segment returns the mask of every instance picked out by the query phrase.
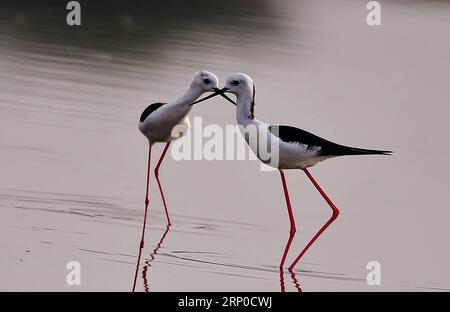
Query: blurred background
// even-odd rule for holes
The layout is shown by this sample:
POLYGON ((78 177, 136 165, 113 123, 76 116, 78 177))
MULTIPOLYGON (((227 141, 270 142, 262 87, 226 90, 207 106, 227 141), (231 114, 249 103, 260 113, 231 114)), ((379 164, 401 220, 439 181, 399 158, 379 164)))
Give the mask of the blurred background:
MULTIPOLYGON (((0 5, 0 249, 0 290, 129 291, 132 287, 144 205, 147 143, 136 127, 141 111, 150 103, 175 99, 183 93, 194 72, 203 69, 215 72, 223 82, 228 74, 242 71, 253 77, 257 90, 255 114, 263 121, 294 125, 338 143, 361 147, 395 150, 393 157, 349 157, 328 161, 310 170, 341 210, 340 217, 297 266, 296 278, 304 291, 405 291, 450 290, 449 211, 449 147, 447 143, 450 65, 449 1, 381 1, 381 26, 367 26, 366 0, 242 1, 184 0, 152 1, 81 1, 81 26, 66 25, 66 0, 1 1, 0 5), (73 260, 81 262, 82 286, 66 285, 66 263, 73 260), (382 286, 366 285, 367 263, 373 260, 380 262, 382 286)), ((165 231, 165 215, 154 179, 151 183, 149 223, 137 289, 155 291, 280 291, 280 276, 277 267, 289 233, 289 223, 278 172, 260 172, 258 161, 175 161, 168 156, 160 172, 173 222, 158 250, 154 252, 165 231)), ((290 262, 330 215, 329 209, 302 172, 288 171, 287 177, 297 222, 297 236, 291 249, 290 262)), ((215 124, 222 126, 235 123, 234 107, 217 97, 194 108, 189 116, 202 116, 204 125, 215 124)), ((287 274, 284 278, 286 290, 296 291, 296 285, 287 274)))

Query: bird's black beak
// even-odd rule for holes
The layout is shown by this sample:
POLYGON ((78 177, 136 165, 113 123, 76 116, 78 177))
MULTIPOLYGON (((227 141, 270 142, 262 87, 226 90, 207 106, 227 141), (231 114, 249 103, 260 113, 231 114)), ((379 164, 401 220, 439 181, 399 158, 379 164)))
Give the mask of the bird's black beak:
POLYGON ((192 106, 193 105, 204 101, 214 97, 220 94, 221 95, 222 90, 218 88, 213 88, 214 91, 215 92, 203 98, 189 104, 188 105, 188 106, 192 106))
POLYGON ((229 98, 225 93, 225 92, 229 89, 225 87, 223 88, 222 89, 218 91, 220 95, 226 99, 230 102, 235 105, 237 105, 236 102, 229 98))

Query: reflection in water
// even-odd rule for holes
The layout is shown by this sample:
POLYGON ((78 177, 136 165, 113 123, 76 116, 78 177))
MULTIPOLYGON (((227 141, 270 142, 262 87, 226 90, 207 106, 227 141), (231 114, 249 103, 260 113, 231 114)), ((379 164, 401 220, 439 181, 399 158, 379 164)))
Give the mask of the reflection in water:
MULTIPOLYGON (((156 255, 162 244, 170 228, 170 225, 168 225, 159 242, 156 247, 150 255, 150 259, 144 262, 146 263, 144 267, 143 268, 142 275, 144 283, 144 288, 146 292, 149 292, 148 279, 148 270, 151 266, 151 264, 155 259, 156 255)), ((140 245, 136 263, 135 276, 134 274, 133 286, 132 291, 134 292, 136 288, 138 272, 139 270, 141 257, 143 248, 143 244, 141 243, 140 245)))
MULTIPOLYGON (((145 291, 158 289, 158 281, 153 275, 150 288, 149 271, 157 254, 160 259, 172 259, 164 263, 171 265, 171 269, 188 268, 195 270, 201 269, 201 275, 206 272, 222 274, 258 281, 270 280, 270 283, 280 283, 281 291, 296 289, 301 292, 300 284, 296 277, 302 276, 309 279, 330 281, 355 282, 365 286, 365 279, 359 279, 340 273, 306 270, 297 270, 295 274, 290 271, 290 277, 285 278, 284 274, 278 267, 265 265, 243 265, 246 259, 232 257, 223 252, 205 251, 200 251, 190 248, 180 251, 175 251, 168 253, 161 253, 161 249, 169 231, 175 229, 167 227, 145 263, 142 272, 140 264, 143 248, 139 249, 136 262, 129 262, 128 259, 136 259, 135 251, 125 252, 118 252, 117 246, 100 250, 100 241, 91 241, 87 246, 83 243, 76 247, 80 251, 102 256, 101 260, 110 262, 135 265, 135 277, 132 288, 136 290, 138 276, 141 272, 145 291), (237 274, 230 274, 233 270, 237 274)), ((132 223, 129 239, 135 237, 135 231, 140 221, 141 215, 139 209, 133 213, 121 209, 119 203, 112 198, 105 198, 80 194, 73 194, 46 192, 39 192, 17 191, 9 189, 0 189, 0 205, 5 207, 4 211, 13 211, 38 215, 43 214, 52 214, 53 218, 76 217, 78 223, 83 224, 83 220, 94 226, 95 230, 84 229, 83 232, 62 228, 58 225, 42 223, 38 220, 30 227, 31 231, 47 232, 41 237, 51 244, 57 245, 57 235, 50 234, 54 232, 74 233, 78 239, 82 235, 89 235, 100 228, 107 226, 113 226, 121 229, 128 228, 132 223)), ((237 236, 244 232, 249 233, 259 232, 259 228, 239 223, 201 219, 205 226, 199 227, 198 220, 191 216, 177 215, 180 225, 173 234, 175 242, 185 247, 186 243, 181 237, 189 239, 207 237, 212 237, 215 242, 219 236, 216 228, 221 227, 228 229, 237 236)), ((159 215, 160 221, 164 220, 164 215, 159 215)), ((164 267, 156 267, 164 272, 164 267)), ((156 268, 152 267, 152 275, 156 268)))
POLYGON ((285 292, 284 274, 284 272, 282 268, 280 268, 280 284, 281 292, 285 292))
POLYGON ((41 0, 38 5, 28 0, 17 0, 0 3, 0 25, 3 29, 1 35, 20 49, 31 48, 37 52, 47 54, 60 54, 71 57, 81 49, 88 49, 104 55, 125 56, 124 62, 134 62, 138 60, 149 60, 149 56, 163 58, 166 45, 178 41, 184 41, 187 37, 197 41, 198 46, 208 46, 207 37, 219 30, 223 33, 241 34, 243 28, 250 32, 264 34, 274 31, 280 26, 266 22, 274 19, 274 5, 268 0, 252 1, 230 0, 225 2, 205 0, 168 0, 164 1, 152 0, 136 0, 132 1, 110 0, 107 5, 100 1, 81 2, 82 12, 82 25, 78 27, 69 27, 65 23, 67 0, 41 0), (206 38, 201 41, 197 38, 200 31, 206 38))
POLYGON ((139 250, 137 258, 136 265, 135 273, 133 283, 132 292, 135 292, 137 280, 138 270, 139 272, 140 261, 142 253, 143 247, 142 241, 141 241, 139 246, 139 250))
POLYGON ((150 255, 150 259, 146 260, 143 269, 142 274, 144 286, 144 290, 148 292, 150 291, 148 277, 149 270, 152 264, 151 264, 155 259, 156 255, 158 251, 161 247, 164 240, 169 230, 171 225, 168 225, 159 242, 156 247, 150 255))
POLYGON ((292 281, 293 279, 294 287, 299 291, 297 292, 301 292, 303 291, 301 287, 300 288, 300 284, 297 279, 296 276, 295 272, 293 270, 289 270, 291 275, 292 281))
MULTIPOLYGON (((298 292, 303 292, 303 291, 298 280, 297 279, 295 272, 293 270, 289 270, 290 275, 294 286, 296 288, 298 292)), ((284 275, 284 271, 281 267, 280 270, 280 290, 281 292, 285 292, 286 291, 285 284, 284 275)))

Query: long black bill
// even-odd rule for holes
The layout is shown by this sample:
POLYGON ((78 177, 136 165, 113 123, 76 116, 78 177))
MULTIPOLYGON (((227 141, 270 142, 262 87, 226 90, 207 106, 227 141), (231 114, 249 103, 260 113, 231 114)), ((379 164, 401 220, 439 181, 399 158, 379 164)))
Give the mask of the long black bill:
POLYGON ((222 88, 219 93, 220 95, 236 106, 237 104, 237 103, 228 97, 225 93, 228 89, 229 88, 222 88))
POLYGON ((207 96, 192 103, 188 104, 188 106, 192 106, 193 105, 204 101, 214 97, 218 95, 221 95, 222 90, 217 88, 214 88, 214 93, 211 94, 207 96))

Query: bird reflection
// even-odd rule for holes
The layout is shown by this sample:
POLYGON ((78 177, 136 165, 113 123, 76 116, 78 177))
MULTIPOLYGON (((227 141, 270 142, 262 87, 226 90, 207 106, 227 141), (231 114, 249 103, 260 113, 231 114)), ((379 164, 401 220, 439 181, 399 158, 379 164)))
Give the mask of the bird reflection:
POLYGON ((280 268, 280 284, 281 292, 285 292, 285 287, 284 276, 284 272, 282 268, 280 268))
POLYGON ((144 246, 142 241, 141 240, 140 245, 137 260, 135 272, 134 277, 132 292, 135 292, 136 286, 137 278, 140 262, 142 251, 142 250, 144 246))
POLYGON ((302 287, 301 289, 300 284, 296 277, 296 275, 294 271, 293 270, 289 270, 294 286, 297 290, 299 292, 303 292, 302 287))
POLYGON ((149 282, 149 270, 151 266, 153 261, 154 261, 159 249, 161 248, 162 244, 165 239, 168 232, 169 232, 170 226, 171 225, 168 225, 159 242, 156 246, 152 253, 150 255, 149 259, 145 261, 145 264, 143 268, 142 275, 144 287, 144 291, 148 292, 150 291, 149 282))
MULTIPOLYGON (((303 291, 298 280, 297 279, 295 272, 293 270, 289 270, 290 275, 294 286, 298 292, 303 292, 303 291)), ((284 276, 284 271, 281 267, 280 269, 280 288, 281 292, 285 292, 286 290, 284 276)))
MULTIPOLYGON (((153 251, 150 255, 150 259, 146 260, 143 268, 142 275, 144 283, 144 289, 147 293, 149 291, 148 280, 148 271, 151 266, 151 264, 155 259, 156 255, 158 251, 161 247, 164 240, 170 228, 170 225, 168 225, 159 242, 153 251)), ((137 280, 138 273, 140 265, 140 261, 144 245, 141 242, 139 249, 136 266, 134 278, 132 291, 134 292, 136 288, 137 280)))

